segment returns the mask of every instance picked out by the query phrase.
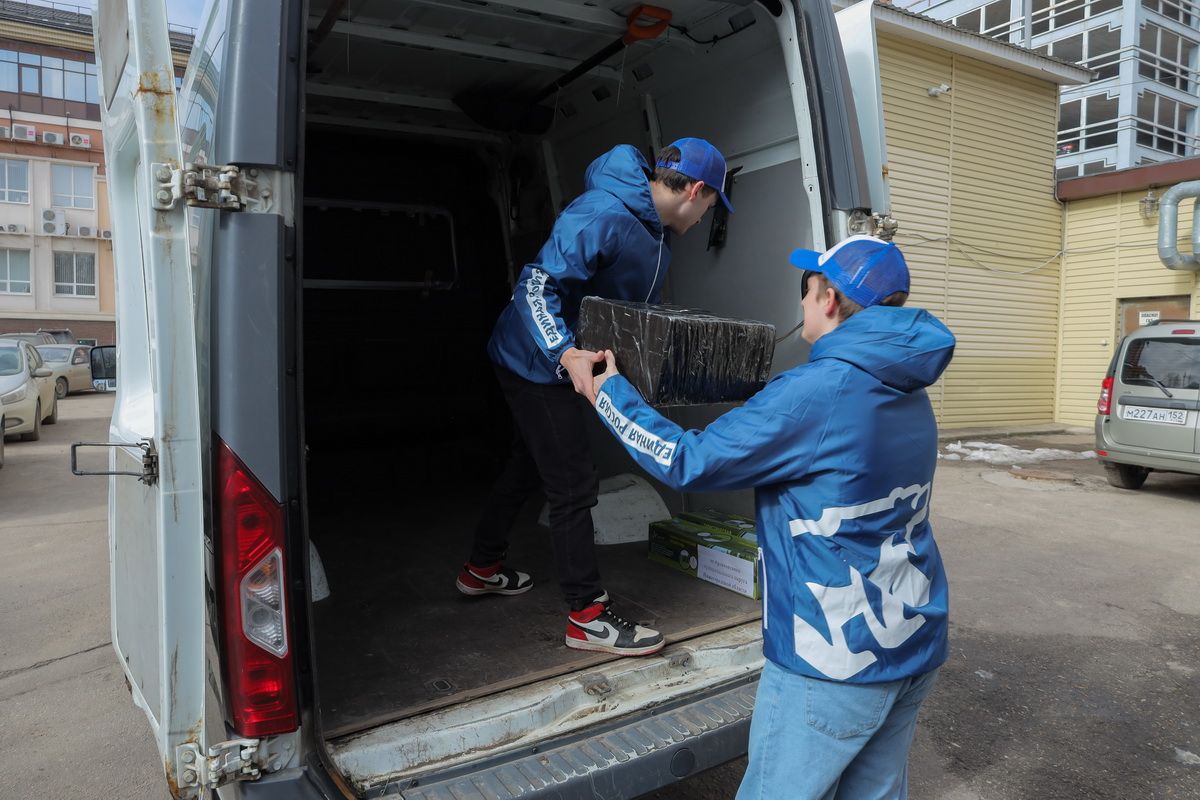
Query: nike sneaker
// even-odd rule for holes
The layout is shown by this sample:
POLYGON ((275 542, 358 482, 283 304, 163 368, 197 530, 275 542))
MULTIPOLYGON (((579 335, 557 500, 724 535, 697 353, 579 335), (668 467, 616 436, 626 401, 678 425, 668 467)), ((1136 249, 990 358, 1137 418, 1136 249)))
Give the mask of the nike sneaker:
POLYGON ((531 575, 504 567, 500 562, 486 567, 481 567, 467 563, 458 577, 456 583, 458 589, 462 594, 474 596, 487 594, 518 595, 530 590, 533 586, 531 575))
POLYGON ((622 656, 641 656, 655 653, 663 648, 665 641, 661 633, 650 628, 630 622, 613 613, 610 608, 611 602, 608 594, 604 593, 583 610, 569 612, 565 641, 567 646, 575 649, 604 652, 622 656))

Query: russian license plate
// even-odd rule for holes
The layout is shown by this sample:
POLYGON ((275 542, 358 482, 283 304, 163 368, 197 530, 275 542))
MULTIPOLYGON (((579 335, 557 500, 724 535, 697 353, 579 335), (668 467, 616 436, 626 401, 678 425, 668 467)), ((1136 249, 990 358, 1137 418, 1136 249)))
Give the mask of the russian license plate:
POLYGON ((1184 425, 1187 421, 1187 411, 1179 409, 1167 409, 1128 405, 1124 405, 1122 415, 1123 419, 1178 425, 1184 425))

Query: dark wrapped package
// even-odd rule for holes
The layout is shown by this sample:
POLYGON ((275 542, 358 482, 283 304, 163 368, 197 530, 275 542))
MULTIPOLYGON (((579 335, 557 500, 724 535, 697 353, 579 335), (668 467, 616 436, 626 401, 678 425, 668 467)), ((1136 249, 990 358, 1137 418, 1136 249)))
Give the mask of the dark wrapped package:
POLYGON ((576 346, 592 351, 613 350, 620 370, 652 405, 689 405, 746 400, 763 387, 769 377, 774 347, 775 326, 760 322, 722 318, 700 310, 671 306, 609 300, 587 296, 582 303, 576 334, 576 346))

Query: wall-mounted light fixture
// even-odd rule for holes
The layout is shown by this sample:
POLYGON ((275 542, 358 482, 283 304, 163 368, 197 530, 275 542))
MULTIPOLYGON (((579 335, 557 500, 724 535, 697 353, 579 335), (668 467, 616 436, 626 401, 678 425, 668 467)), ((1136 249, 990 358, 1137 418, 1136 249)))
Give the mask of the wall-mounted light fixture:
POLYGON ((1152 220, 1156 218, 1158 213, 1159 201, 1152 187, 1143 198, 1139 202, 1139 208, 1142 218, 1148 220, 1152 220))

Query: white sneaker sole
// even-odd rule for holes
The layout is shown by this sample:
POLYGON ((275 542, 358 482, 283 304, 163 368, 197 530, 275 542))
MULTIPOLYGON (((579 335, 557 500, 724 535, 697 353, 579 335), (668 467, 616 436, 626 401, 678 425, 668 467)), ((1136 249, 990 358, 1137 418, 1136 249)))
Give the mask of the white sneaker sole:
POLYGON ((607 653, 622 656, 644 656, 659 652, 665 645, 665 640, 653 645, 649 645, 641 648, 621 648, 605 644, 594 643, 565 636, 564 640, 567 647, 574 649, 607 653))
POLYGON ((470 596, 477 596, 491 594, 510 596, 522 594, 533 588, 532 582, 524 587, 512 589, 476 588, 465 585, 461 581, 456 579, 456 585, 458 589, 462 594, 470 596))

